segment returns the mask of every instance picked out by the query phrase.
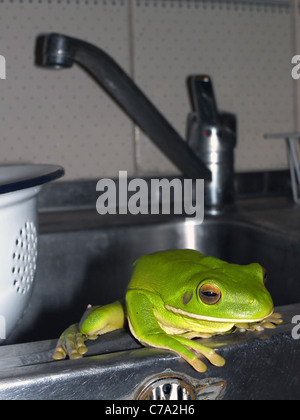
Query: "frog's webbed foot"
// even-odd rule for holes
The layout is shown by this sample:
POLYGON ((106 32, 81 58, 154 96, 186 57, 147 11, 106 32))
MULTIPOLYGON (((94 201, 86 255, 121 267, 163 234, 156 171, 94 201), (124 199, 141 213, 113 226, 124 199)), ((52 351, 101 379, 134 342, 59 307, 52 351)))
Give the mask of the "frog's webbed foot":
POLYGON ((79 324, 73 324, 63 332, 58 341, 55 353, 53 357, 54 359, 59 360, 64 359, 67 355, 71 359, 77 359, 82 357, 88 350, 86 345, 84 344, 86 340, 95 340, 98 336, 123 327, 125 322, 125 316, 123 304, 118 301, 111 304, 100 306, 93 306, 89 305, 82 318, 79 324))
POLYGON ((235 324, 235 326, 238 330, 243 331, 260 331, 264 329, 274 329, 279 325, 283 323, 282 316, 281 314, 277 313, 273 313, 273 314, 259 322, 253 323, 239 323, 235 324))
POLYGON ((279 325, 283 323, 282 315, 278 313, 274 313, 261 322, 261 326, 264 328, 274 329, 275 328, 279 325))
POLYGON ((71 359, 77 359, 82 357, 88 350, 84 343, 85 339, 86 339, 84 335, 80 332, 78 324, 73 324, 63 332, 59 339, 57 343, 55 352, 52 359, 59 360, 64 359, 67 355, 71 359))
POLYGON ((202 355, 208 360, 209 360, 212 365, 219 367, 225 366, 225 359, 214 351, 215 350, 211 348, 199 343, 198 341, 193 340, 180 336, 176 336, 175 339, 180 343, 185 346, 188 352, 188 349, 193 350, 194 356, 192 360, 188 358, 183 356, 197 371, 201 372, 205 372, 207 368, 205 364, 199 359, 198 355, 202 355))
POLYGON ((163 349, 167 349, 177 354, 187 361, 195 370, 202 373, 206 371, 207 367, 206 365, 199 356, 203 356, 211 362, 215 366, 222 367, 226 361, 211 348, 205 346, 194 340, 188 339, 183 336, 177 335, 170 335, 164 332, 156 330, 152 334, 145 336, 141 342, 145 345, 163 349))

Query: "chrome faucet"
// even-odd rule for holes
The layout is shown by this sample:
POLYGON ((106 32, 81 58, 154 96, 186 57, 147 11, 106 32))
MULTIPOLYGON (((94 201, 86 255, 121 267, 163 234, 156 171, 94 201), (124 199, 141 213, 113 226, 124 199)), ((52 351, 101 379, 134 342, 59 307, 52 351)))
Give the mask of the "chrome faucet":
MULTIPOLYGON (((42 58, 37 59, 38 64, 55 69, 71 68, 74 62, 82 67, 97 80, 104 89, 121 107, 128 115, 182 172, 184 176, 194 179, 204 179, 209 187, 205 187, 207 197, 208 211, 212 206, 220 211, 227 206, 219 191, 220 187, 227 188, 227 184, 221 178, 219 172, 215 178, 216 166, 211 164, 212 159, 206 156, 215 154, 215 147, 223 147, 223 139, 221 139, 221 133, 225 135, 224 143, 227 137, 226 129, 221 128, 218 132, 212 130, 211 141, 211 147, 203 147, 197 144, 199 138, 202 145, 203 126, 198 124, 199 113, 193 113, 197 119, 190 118, 191 126, 189 141, 191 148, 141 90, 116 62, 105 52, 99 48, 84 41, 57 33, 51 33, 38 38, 38 45, 43 45, 42 52, 42 58), (221 198, 219 205, 214 204, 221 198), (206 158, 203 164, 202 158, 206 158)), ((223 126, 227 117, 220 114, 223 126)))
POLYGON ((211 78, 206 75, 191 76, 188 81, 193 108, 193 112, 189 114, 188 123, 188 143, 197 155, 200 156, 204 163, 211 172, 212 176, 211 180, 205 183, 205 205, 207 213, 216 214, 222 213, 233 209, 235 197, 234 188, 234 148, 236 145, 236 118, 234 114, 223 112, 218 112, 211 78))

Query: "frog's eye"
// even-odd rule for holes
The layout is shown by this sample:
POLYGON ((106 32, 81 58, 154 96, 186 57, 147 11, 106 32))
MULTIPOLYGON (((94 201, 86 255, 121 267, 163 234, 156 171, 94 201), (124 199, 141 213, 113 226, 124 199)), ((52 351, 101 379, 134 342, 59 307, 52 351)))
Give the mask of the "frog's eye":
POLYGON ((217 303, 221 298, 221 292, 219 288, 215 285, 207 283, 201 286, 199 290, 199 295, 202 302, 209 305, 213 305, 217 303))
POLYGON ((266 284, 268 276, 268 273, 267 273, 266 269, 263 268, 263 280, 264 284, 266 284))

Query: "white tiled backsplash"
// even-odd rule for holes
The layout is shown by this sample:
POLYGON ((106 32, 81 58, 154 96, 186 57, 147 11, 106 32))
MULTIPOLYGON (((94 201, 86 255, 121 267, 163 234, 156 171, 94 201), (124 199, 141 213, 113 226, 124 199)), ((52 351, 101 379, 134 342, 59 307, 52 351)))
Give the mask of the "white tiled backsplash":
POLYGON ((6 58, 6 80, 0 80, 0 142, 1 148, 0 163, 52 163, 64 165, 66 172, 65 180, 117 176, 119 170, 127 170, 130 175, 169 174, 178 172, 160 152, 96 84, 89 76, 76 66, 69 70, 55 71, 36 67, 34 63, 35 42, 38 35, 49 32, 59 32, 89 41, 108 52, 133 78, 184 137, 190 105, 185 81, 190 74, 205 73, 212 76, 219 109, 236 113, 238 118, 238 145, 235 152, 237 171, 287 168, 285 145, 282 140, 264 140, 264 133, 290 131, 296 128, 294 103, 297 89, 291 77, 291 58, 293 54, 292 11, 288 1, 198 0, 0 0, 0 54, 6 58))

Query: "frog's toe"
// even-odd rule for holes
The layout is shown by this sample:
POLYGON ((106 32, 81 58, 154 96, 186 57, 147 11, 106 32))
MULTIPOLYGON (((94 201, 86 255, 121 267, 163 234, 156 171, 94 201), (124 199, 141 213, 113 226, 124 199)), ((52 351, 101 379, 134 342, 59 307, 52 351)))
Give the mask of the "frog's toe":
POLYGON ((190 365, 197 371, 200 373, 202 373, 206 372, 207 368, 206 364, 203 362, 197 357, 196 357, 191 361, 187 360, 190 365))
POLYGON ((282 315, 278 313, 274 313, 269 317, 267 318, 269 321, 276 325, 278 325, 283 323, 282 315))
POLYGON ((264 322, 262 325, 263 328, 270 329, 275 329, 276 327, 277 326, 270 322, 264 322))
POLYGON ((215 366, 219 367, 223 367, 225 364, 226 363, 224 358, 215 352, 213 352, 208 358, 209 361, 215 366))
POLYGON ((64 335, 62 334, 59 339, 56 346, 55 352, 52 357, 55 360, 61 360, 66 358, 67 354, 67 353, 64 347, 64 335))
POLYGON ((208 347, 202 346, 202 348, 198 348, 198 350, 195 346, 194 348, 209 360, 212 365, 219 367, 223 367, 225 364, 225 359, 217 353, 212 349, 208 347))
POLYGON ((55 352, 52 357, 53 357, 54 360, 61 360, 65 358, 66 356, 66 352, 64 351, 62 347, 57 347, 55 351, 55 352))

